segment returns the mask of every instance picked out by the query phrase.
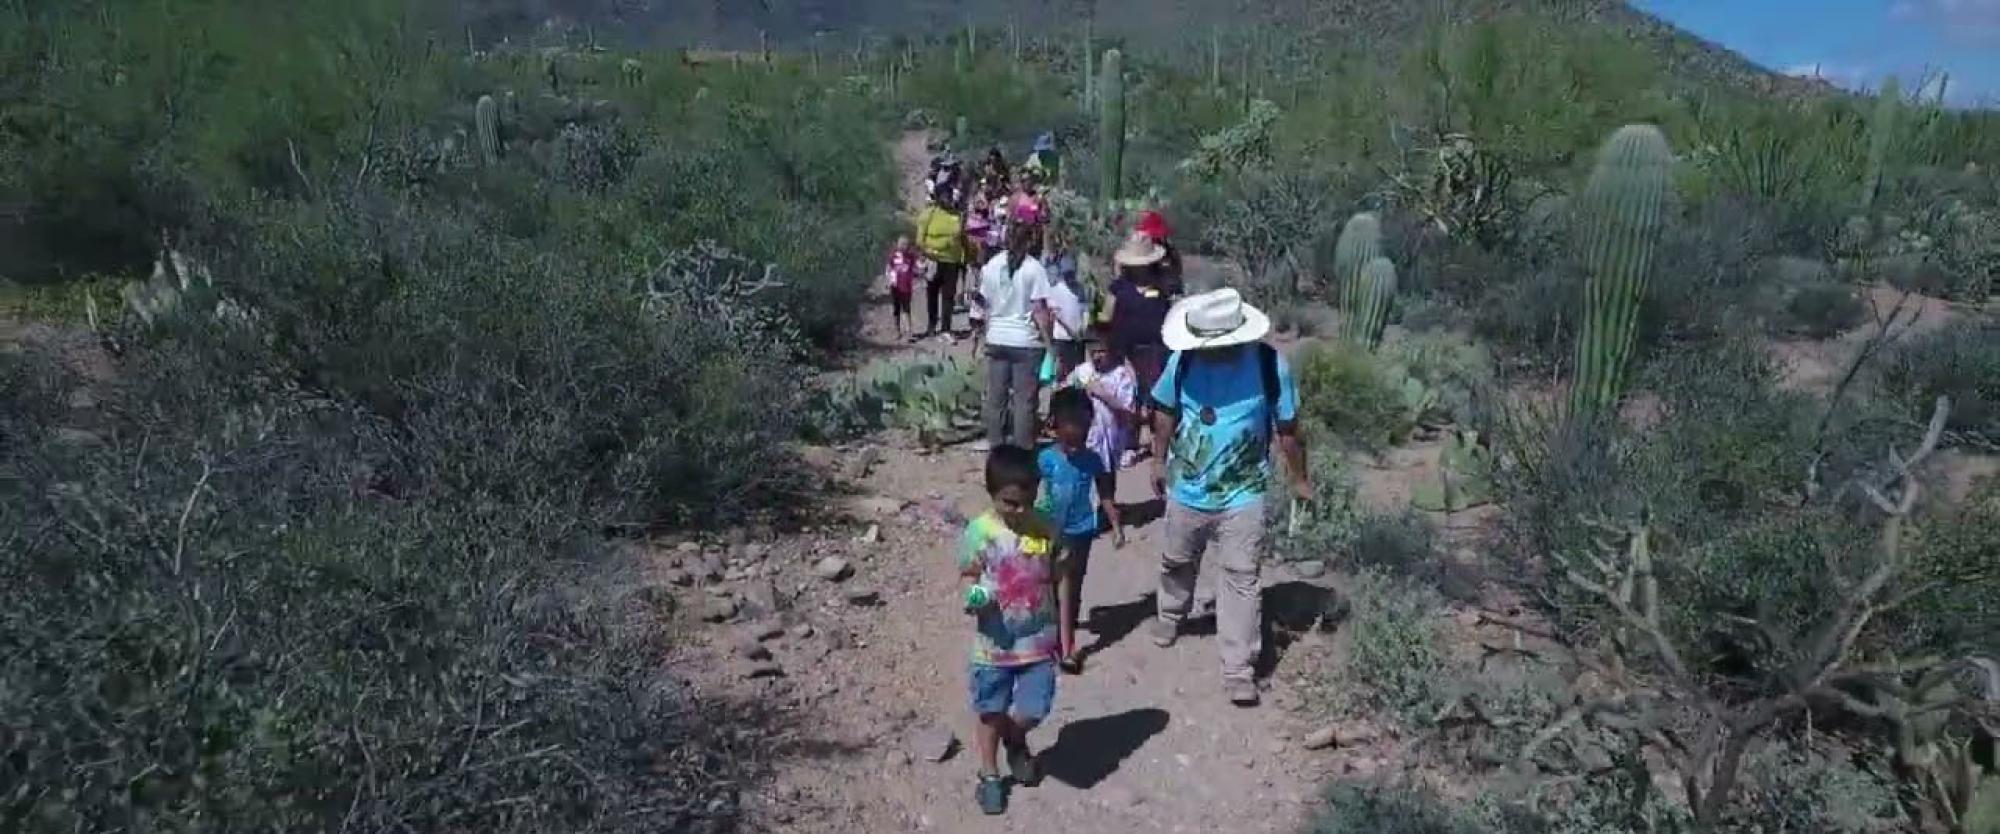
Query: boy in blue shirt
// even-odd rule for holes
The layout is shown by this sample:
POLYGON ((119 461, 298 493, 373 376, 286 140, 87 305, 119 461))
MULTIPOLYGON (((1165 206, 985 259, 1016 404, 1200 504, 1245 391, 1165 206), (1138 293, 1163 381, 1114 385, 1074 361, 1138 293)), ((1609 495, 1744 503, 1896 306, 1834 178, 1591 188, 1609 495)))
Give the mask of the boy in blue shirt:
POLYGON ((1075 642, 1082 582, 1087 569, 1092 546, 1106 522, 1114 533, 1114 544, 1122 545, 1124 535, 1115 499, 1115 475, 1105 461, 1086 444, 1095 411, 1087 392, 1070 386, 1053 393, 1049 407, 1056 442, 1042 447, 1037 460, 1044 488, 1037 507, 1057 525, 1070 581, 1059 585, 1061 668, 1072 675, 1081 671, 1082 657, 1075 642))

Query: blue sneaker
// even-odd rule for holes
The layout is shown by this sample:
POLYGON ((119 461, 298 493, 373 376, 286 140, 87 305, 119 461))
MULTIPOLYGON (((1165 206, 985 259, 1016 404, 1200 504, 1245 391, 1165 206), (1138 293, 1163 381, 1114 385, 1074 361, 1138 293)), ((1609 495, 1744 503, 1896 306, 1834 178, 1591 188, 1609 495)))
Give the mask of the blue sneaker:
POLYGON ((991 815, 999 815, 1004 813, 1007 807, 1007 789, 1005 781, 1000 776, 981 774, 975 793, 975 798, 984 814, 991 815))

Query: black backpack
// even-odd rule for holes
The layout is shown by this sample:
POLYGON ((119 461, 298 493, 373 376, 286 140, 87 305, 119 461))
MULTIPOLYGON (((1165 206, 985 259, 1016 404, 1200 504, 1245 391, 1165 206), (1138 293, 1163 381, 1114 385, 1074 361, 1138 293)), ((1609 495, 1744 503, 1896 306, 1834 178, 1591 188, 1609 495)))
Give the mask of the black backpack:
MULTIPOLYGON (((1268 421, 1275 427, 1278 420, 1278 409, 1281 388, 1277 350, 1268 344, 1260 342, 1257 344, 1260 374, 1268 421)), ((1182 352, 1180 364, 1176 366, 1172 389, 1174 393, 1174 401, 1171 405, 1155 402, 1156 407, 1171 412, 1178 412, 1182 398, 1183 384, 1189 353, 1182 352)))

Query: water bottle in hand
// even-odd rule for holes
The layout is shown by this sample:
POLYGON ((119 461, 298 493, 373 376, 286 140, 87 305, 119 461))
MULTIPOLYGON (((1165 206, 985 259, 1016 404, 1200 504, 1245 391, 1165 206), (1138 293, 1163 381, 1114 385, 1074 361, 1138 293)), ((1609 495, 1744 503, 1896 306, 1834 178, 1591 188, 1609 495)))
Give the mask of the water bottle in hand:
POLYGON ((963 600, 965 609, 969 613, 977 613, 994 603, 994 595, 992 590, 982 582, 971 586, 966 589, 963 600))

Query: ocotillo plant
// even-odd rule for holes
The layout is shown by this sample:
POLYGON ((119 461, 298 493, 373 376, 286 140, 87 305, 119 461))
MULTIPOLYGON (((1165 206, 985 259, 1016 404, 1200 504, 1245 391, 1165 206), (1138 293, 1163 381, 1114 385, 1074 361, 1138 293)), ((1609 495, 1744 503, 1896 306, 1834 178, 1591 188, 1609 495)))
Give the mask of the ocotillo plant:
POLYGON ((1870 144, 1861 205, 1864 210, 1872 208, 1884 182, 1887 163, 1898 128, 1898 120, 1901 101, 1900 86, 1897 78, 1891 74, 1882 83, 1875 112, 1868 126, 1870 144))
POLYGON ((1368 261, 1357 273, 1354 290, 1355 302, 1348 312, 1343 332, 1352 342, 1372 350, 1380 343, 1397 286, 1397 274, 1393 263, 1385 257, 1377 256, 1368 261))
POLYGON ((1098 91, 1100 115, 1098 150, 1102 164, 1100 195, 1101 202, 1107 206, 1115 204, 1122 197, 1122 164, 1125 139, 1126 115, 1122 70, 1122 57, 1119 49, 1109 49, 1103 55, 1102 74, 1098 91))
POLYGON ((1652 125, 1630 125, 1615 131, 1600 151, 1596 166, 1576 205, 1583 266, 1587 271, 1582 319, 1576 350, 1576 376, 1571 398, 1571 414, 1586 416, 1601 414, 1614 406, 1623 390, 1625 372, 1636 341, 1639 310, 1648 285, 1670 183, 1672 153, 1664 136, 1652 125))
MULTIPOLYGON (((1359 288, 1364 267, 1381 254, 1379 218, 1371 213, 1360 213, 1351 217, 1344 226, 1336 244, 1333 282, 1337 291, 1339 307, 1345 321, 1351 322, 1358 307, 1359 288)), ((1343 332, 1352 334, 1352 327, 1345 327, 1343 332)), ((1358 344, 1363 342, 1359 339, 1351 339, 1358 344)))
POLYGON ((482 95, 476 102, 475 111, 476 133, 482 160, 487 165, 496 164, 500 155, 500 145, 498 131, 499 116, 497 103, 491 95, 482 95))

